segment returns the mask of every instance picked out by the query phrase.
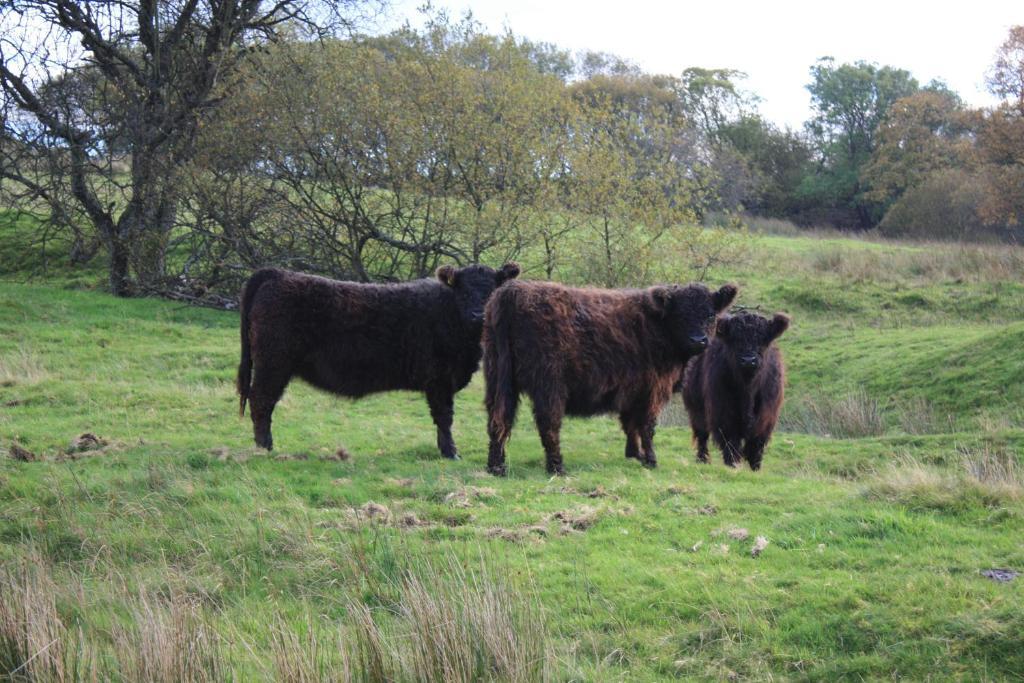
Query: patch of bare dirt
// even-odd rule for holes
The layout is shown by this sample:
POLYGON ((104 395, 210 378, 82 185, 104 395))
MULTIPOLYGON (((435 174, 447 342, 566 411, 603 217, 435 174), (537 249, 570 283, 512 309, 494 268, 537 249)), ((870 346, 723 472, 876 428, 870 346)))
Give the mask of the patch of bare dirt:
POLYGON ((409 529, 419 527, 431 526, 428 521, 420 520, 416 514, 411 512, 405 512, 398 516, 397 524, 400 528, 409 529))
POLYGON ((556 521, 561 523, 561 529, 563 533, 570 533, 574 531, 585 531, 591 527, 598 520, 600 513, 598 510, 590 506, 583 505, 571 510, 564 510, 556 512, 549 516, 548 521, 556 521))
POLYGON ((108 445, 108 441, 90 432, 86 432, 81 434, 73 439, 66 450, 66 454, 80 453, 102 449, 108 445))
POLYGON ((613 500, 618 500, 620 497, 605 490, 604 486, 599 485, 588 491, 584 492, 585 497, 590 498, 609 498, 613 500))
POLYGON ((359 508, 359 514, 361 518, 372 522, 387 523, 391 521, 392 517, 390 509, 386 506, 373 501, 369 501, 359 508))
POLYGON ((467 486, 449 493, 444 497, 444 502, 459 508, 466 508, 471 506, 482 499, 496 498, 498 495, 496 490, 491 487, 483 487, 467 486))
POLYGON ((487 538, 495 538, 510 542, 516 543, 533 542, 538 543, 543 541, 543 538, 547 536, 548 532, 546 527, 539 525, 534 525, 530 526, 523 526, 511 528, 497 527, 488 528, 484 533, 487 538))
POLYGON ((279 461, 305 461, 309 459, 309 453, 299 452, 297 453, 281 453, 274 456, 274 460, 279 461))
POLYGON ((763 536, 757 536, 751 550, 751 557, 756 558, 768 547, 769 543, 768 539, 763 536))
POLYGON ((319 459, 327 461, 337 461, 342 462, 350 460, 352 457, 351 453, 343 447, 339 447, 335 452, 321 455, 319 459))
POLYGON ((10 445, 8 449, 9 457, 17 461, 24 462, 32 462, 41 458, 31 451, 23 447, 19 444, 15 442, 10 445))
POLYGON ((226 446, 218 446, 220 447, 211 448, 208 452, 210 456, 219 461, 224 462, 234 462, 243 463, 262 451, 254 447, 238 449, 233 449, 226 446))
POLYGON ((59 461, 66 460, 75 460, 87 457, 93 457, 107 454, 124 448, 125 444, 120 441, 106 439, 90 432, 86 432, 75 437, 63 451, 57 454, 55 459, 59 461))

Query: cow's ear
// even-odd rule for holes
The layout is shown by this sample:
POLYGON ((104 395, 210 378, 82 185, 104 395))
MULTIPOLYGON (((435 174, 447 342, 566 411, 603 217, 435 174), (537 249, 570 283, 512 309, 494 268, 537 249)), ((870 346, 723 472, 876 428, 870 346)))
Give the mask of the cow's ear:
POLYGON ((715 335, 725 340, 728 336, 730 323, 732 319, 731 316, 724 316, 717 319, 716 326, 715 335))
POLYGON ((777 312, 770 322, 769 327, 769 340, 775 340, 780 336, 788 329, 790 322, 790 318, 785 314, 777 312))
POLYGON ((731 284, 727 284, 722 286, 719 290, 712 295, 713 305, 716 312, 722 312, 731 305, 737 294, 738 290, 736 286, 731 284))
POLYGON ((672 288, 664 286, 652 287, 648 292, 647 304, 650 310, 660 317, 667 315, 671 303, 672 295, 672 288))
POLYGON ((454 287, 455 285, 456 269, 450 265, 444 265, 437 268, 436 275, 437 279, 444 284, 450 287, 454 287))
POLYGON ((508 280, 516 278, 520 273, 520 267, 518 263, 514 262, 507 262, 498 272, 497 281, 499 285, 508 280))

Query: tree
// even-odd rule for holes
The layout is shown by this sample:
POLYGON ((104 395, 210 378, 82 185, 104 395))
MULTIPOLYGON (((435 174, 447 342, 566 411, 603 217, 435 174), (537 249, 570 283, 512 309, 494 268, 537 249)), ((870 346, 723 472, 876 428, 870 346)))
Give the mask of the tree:
POLYGON ((969 123, 960 98, 950 91, 934 90, 924 90, 896 100, 876 130, 876 143, 870 160, 862 170, 862 181, 869 188, 864 197, 888 206, 910 188, 918 186, 936 171, 962 166, 969 155, 972 139, 969 123))
POLYGON ((995 62, 987 80, 990 91, 1004 100, 999 106, 981 113, 977 135, 977 151, 981 172, 986 179, 986 190, 980 213, 989 224, 1004 224, 1010 227, 1024 225, 1024 25, 1011 28, 1007 39, 997 51, 995 62))
POLYGON ((1024 116, 1024 25, 1012 26, 1007 38, 997 51, 994 63, 986 79, 989 90, 1019 112, 1024 116))
POLYGON ((685 111, 711 144, 719 144, 721 132, 732 122, 751 113, 756 98, 738 88, 737 81, 744 79, 748 76, 741 71, 729 69, 713 69, 693 67, 685 69, 676 89, 685 111))
POLYGON ((696 157, 691 128, 672 89, 672 78, 644 76, 596 76, 574 86, 574 95, 582 110, 573 125, 567 164, 572 173, 566 185, 564 210, 578 217, 580 238, 577 243, 579 280, 610 286, 637 285, 650 280, 654 249, 668 244, 674 234, 693 224, 708 203, 694 177, 703 163, 696 157))
POLYGON ((747 114, 732 122, 727 123, 720 131, 721 138, 745 160, 753 176, 753 191, 742 199, 744 208, 756 214, 775 217, 798 217, 802 207, 795 198, 802 179, 810 172, 813 153, 803 136, 788 129, 782 130, 755 114, 747 114))
POLYGON ((5 111, 17 110, 21 118, 5 117, 3 136, 10 144, 32 149, 43 158, 29 172, 25 163, 3 163, 3 178, 31 189, 34 196, 68 214, 80 214, 92 226, 108 253, 110 290, 121 296, 158 287, 165 270, 165 258, 180 206, 180 173, 196 152, 195 143, 202 124, 230 90, 232 76, 257 45, 279 37, 287 24, 314 29, 324 28, 330 20, 345 22, 342 12, 356 8, 355 0, 320 3, 313 0, 94 0, 85 4, 74 0, 0 0, 0 13, 5 17, 7 33, 0 43, 0 85, 5 111), (73 197, 74 207, 61 202, 64 193, 73 197), (87 81, 90 86, 84 94, 74 85, 87 81))
POLYGON ((811 69, 812 82, 806 86, 812 97, 813 117, 807 124, 808 131, 817 148, 820 165, 818 173, 806 179, 800 191, 804 199, 819 203, 833 222, 864 228, 872 226, 880 216, 880 207, 865 196, 860 176, 875 147, 875 132, 889 109, 897 99, 911 95, 919 89, 918 83, 907 71, 887 66, 880 67, 864 62, 836 65, 832 58, 826 57, 819 60, 811 69))

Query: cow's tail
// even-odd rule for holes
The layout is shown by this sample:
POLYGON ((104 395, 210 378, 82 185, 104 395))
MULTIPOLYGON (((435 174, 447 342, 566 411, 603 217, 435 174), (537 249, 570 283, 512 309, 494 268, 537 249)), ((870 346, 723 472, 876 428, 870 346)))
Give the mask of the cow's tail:
POLYGON ((281 271, 274 269, 262 269, 253 274, 246 283, 242 292, 240 304, 240 331, 241 353, 236 380, 236 387, 240 398, 239 407, 239 417, 243 416, 250 391, 252 370, 252 358, 250 344, 250 323, 249 319, 254 297, 261 286, 270 280, 276 279, 283 275, 281 271))
POLYGON ((519 391, 516 380, 514 362, 511 346, 511 317, 514 313, 514 287, 504 287, 497 290, 488 303, 485 315, 483 338, 483 361, 485 380, 485 403, 489 417, 489 430, 491 434, 506 434, 513 426, 518 405, 519 391))

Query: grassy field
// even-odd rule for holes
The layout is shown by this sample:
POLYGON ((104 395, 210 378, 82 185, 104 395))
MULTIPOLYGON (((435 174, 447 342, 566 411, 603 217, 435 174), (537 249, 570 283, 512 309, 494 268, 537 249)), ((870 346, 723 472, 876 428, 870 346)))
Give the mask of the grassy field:
POLYGON ((0 284, 0 650, 0 675, 17 680, 651 680, 1024 679, 1024 578, 1000 584, 981 575, 983 569, 1024 569, 1024 259, 1021 250, 886 244, 840 239, 761 237, 750 264, 713 275, 741 284, 740 304, 792 313, 795 325, 780 342, 789 366, 789 403, 760 473, 697 465, 677 400, 657 435, 660 467, 651 472, 622 457, 623 437, 613 419, 569 420, 562 434, 568 477, 549 480, 531 421, 522 418, 510 444, 507 480, 485 475, 486 441, 480 377, 457 398, 455 432, 464 460, 439 460, 425 400, 414 394, 389 394, 349 403, 294 383, 275 414, 275 454, 253 450, 249 418, 239 421, 232 381, 238 357, 237 315, 152 300, 120 300, 80 288, 84 275, 0 284), (754 558, 758 536, 769 544, 754 558))

